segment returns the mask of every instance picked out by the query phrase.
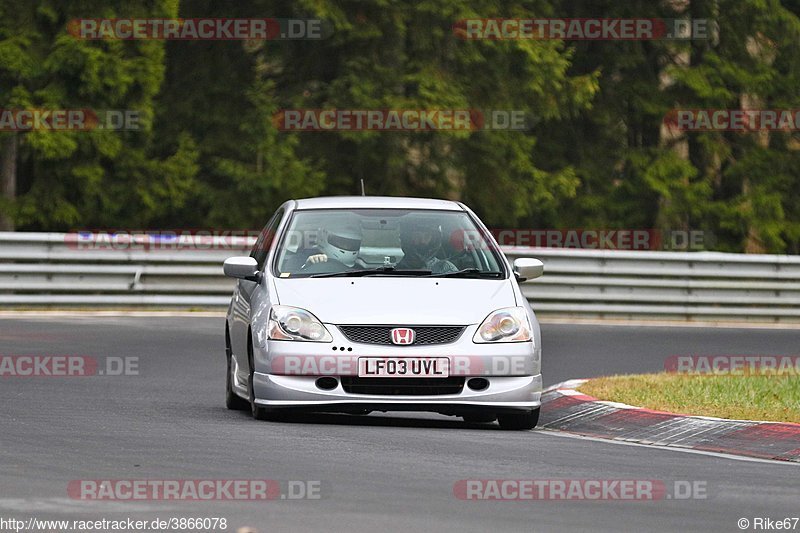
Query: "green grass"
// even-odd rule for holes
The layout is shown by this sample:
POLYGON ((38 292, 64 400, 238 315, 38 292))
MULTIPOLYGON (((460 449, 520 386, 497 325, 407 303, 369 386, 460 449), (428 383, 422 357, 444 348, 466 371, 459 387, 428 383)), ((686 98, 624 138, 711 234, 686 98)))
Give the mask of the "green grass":
POLYGON ((656 374, 628 375, 594 378, 579 387, 579 391, 599 399, 618 402, 651 409, 686 414, 734 419, 774 421, 800 423, 800 375, 688 375, 660 373, 656 374))

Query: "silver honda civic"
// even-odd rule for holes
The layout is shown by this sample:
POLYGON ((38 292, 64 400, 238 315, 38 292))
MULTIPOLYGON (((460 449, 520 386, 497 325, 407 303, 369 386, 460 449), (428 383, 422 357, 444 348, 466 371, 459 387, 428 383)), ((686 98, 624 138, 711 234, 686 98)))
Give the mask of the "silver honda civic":
POLYGON ((543 264, 535 258, 517 258, 511 266, 486 227, 469 208, 459 202, 429 199, 382 197, 329 197, 287 201, 279 208, 261 232, 249 256, 227 258, 224 264, 225 275, 238 279, 226 316, 226 404, 229 409, 250 410, 255 419, 284 419, 299 411, 325 411, 364 414, 374 411, 428 411, 465 418, 469 422, 498 422, 504 429, 531 429, 538 421, 542 388, 540 327, 518 283, 543 275, 543 264))

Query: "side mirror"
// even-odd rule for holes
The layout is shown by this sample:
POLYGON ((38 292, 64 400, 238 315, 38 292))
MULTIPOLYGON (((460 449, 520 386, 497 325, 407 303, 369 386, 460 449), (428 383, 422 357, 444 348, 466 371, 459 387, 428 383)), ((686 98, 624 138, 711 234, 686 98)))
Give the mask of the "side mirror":
POLYGON ((256 282, 260 281, 260 274, 256 260, 248 256, 238 256, 225 259, 223 266, 224 275, 234 278, 242 279, 256 282))
POLYGON ((540 260, 532 258, 516 258, 513 263, 513 270, 516 277, 519 282, 537 278, 543 275, 544 271, 544 265, 540 260))

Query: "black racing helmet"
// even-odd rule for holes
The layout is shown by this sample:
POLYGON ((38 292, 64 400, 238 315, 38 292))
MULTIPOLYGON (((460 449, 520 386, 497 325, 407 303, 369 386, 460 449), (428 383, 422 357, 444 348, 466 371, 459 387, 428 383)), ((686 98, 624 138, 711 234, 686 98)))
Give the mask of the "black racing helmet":
POLYGON ((422 267, 439 251, 442 243, 442 233, 440 224, 436 218, 416 215, 406 215, 399 223, 401 247, 404 253, 404 260, 406 259, 417 267, 422 267))

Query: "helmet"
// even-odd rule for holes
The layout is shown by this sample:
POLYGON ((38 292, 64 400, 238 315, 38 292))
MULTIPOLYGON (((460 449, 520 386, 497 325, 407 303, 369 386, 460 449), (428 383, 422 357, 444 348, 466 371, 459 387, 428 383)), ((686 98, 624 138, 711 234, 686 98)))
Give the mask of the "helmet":
POLYGON ((440 225, 435 221, 430 219, 417 217, 402 220, 400 224, 400 239, 401 247, 404 253, 404 260, 418 268, 423 268, 432 257, 439 251, 442 241, 442 234, 440 225))
POLYGON ((353 226, 343 226, 345 227, 330 229, 322 229, 321 239, 318 246, 323 253, 349 267, 354 266, 356 258, 360 249, 362 238, 362 233, 359 227, 353 226))

